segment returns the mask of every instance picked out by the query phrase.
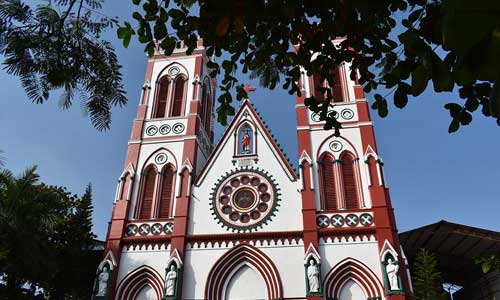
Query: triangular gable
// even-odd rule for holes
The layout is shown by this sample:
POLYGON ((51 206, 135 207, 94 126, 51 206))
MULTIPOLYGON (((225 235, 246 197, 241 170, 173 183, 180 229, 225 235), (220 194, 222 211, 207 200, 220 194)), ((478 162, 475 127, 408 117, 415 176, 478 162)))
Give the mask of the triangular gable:
POLYGON ((270 143, 276 154, 276 156, 283 169, 289 178, 293 181, 297 180, 297 176, 293 168, 288 161, 262 120, 253 107, 247 98, 243 103, 238 112, 234 117, 229 125, 226 129, 222 137, 219 141, 202 169, 195 180, 195 185, 199 186, 207 174, 207 170, 212 166, 219 155, 220 151, 230 138, 230 134, 234 132, 244 112, 248 112, 256 123, 256 130, 260 131, 261 135, 270 143))
POLYGON ((398 254, 391 244, 388 240, 385 240, 385 241, 381 249, 380 254, 381 261, 384 261, 387 254, 389 253, 396 259, 398 258, 398 254))

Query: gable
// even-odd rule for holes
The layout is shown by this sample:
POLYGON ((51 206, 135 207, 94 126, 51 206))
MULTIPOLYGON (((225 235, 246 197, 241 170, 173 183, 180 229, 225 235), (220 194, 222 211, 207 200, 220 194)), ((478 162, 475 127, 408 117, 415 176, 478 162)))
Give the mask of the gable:
POLYGON ((290 181, 297 181, 297 176, 293 168, 274 139, 262 120, 251 104, 249 100, 245 100, 243 104, 229 125, 202 169, 195 180, 195 185, 198 186, 202 184, 208 174, 214 171, 214 166, 221 161, 225 164, 231 164, 232 168, 247 167, 265 168, 268 164, 264 160, 272 159, 278 164, 282 172, 284 172, 290 181), (241 131, 246 125, 251 135, 247 154, 242 151, 244 135, 242 138, 241 131), (266 156, 271 153, 271 157, 266 156))

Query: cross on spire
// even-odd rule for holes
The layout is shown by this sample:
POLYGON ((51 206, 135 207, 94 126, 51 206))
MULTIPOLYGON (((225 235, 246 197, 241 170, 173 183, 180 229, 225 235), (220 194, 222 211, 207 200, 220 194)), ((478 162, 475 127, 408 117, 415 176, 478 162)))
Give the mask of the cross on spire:
POLYGON ((250 86, 248 82, 245 85, 244 89, 246 93, 246 97, 249 98, 249 92, 252 92, 256 90, 256 88, 250 86))

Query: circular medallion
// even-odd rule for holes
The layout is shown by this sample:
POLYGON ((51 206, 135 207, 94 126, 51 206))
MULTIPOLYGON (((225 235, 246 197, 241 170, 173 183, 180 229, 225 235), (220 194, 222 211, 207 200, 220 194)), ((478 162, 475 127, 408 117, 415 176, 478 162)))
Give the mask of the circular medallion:
POLYGON ((342 227, 344 224, 344 219, 342 215, 336 214, 331 217, 331 224, 335 227, 342 227))
POLYGON ((218 182, 213 190, 211 204, 216 217, 224 227, 238 231, 248 231, 267 223, 276 209, 279 195, 277 185, 264 173, 258 170, 246 169, 234 171, 218 181, 218 182))
POLYGON ((343 146, 341 142, 336 140, 334 141, 332 141, 329 145, 330 149, 334 152, 338 152, 342 150, 343 148, 343 146))
POLYGON ((161 153, 157 155, 156 154, 155 161, 156 163, 160 165, 165 163, 167 160, 167 155, 165 153, 161 153))
POLYGON ((311 116, 312 121, 316 122, 320 122, 321 121, 320 118, 319 114, 315 113, 312 113, 311 116))
POLYGON ((162 125, 159 129, 159 133, 163 135, 165 135, 169 133, 170 133, 171 129, 171 127, 167 124, 162 125))
POLYGON ((174 76, 178 74, 179 72, 180 74, 180 69, 178 67, 174 66, 175 67, 171 67, 168 71, 168 74, 174 76))
POLYGON ((237 210, 242 211, 248 211, 254 207, 257 202, 257 197, 255 193, 252 189, 246 188, 242 188, 240 189, 234 193, 233 198, 233 205, 237 210))
POLYGON ((167 235, 168 234, 173 232, 173 223, 169 222, 165 224, 164 227, 164 231, 167 235))
POLYGON ((323 215, 318 215, 316 219, 317 226, 321 228, 328 227, 329 225, 329 218, 327 216, 323 215))
POLYGON ((359 222, 359 219, 357 215, 353 214, 348 214, 345 218, 345 222, 348 226, 353 227, 357 226, 359 222))
POLYGON ((156 134, 158 132, 158 128, 154 125, 152 125, 148 127, 147 126, 146 133, 148 136, 152 136, 156 134))
POLYGON ((158 235, 162 233, 163 229, 163 228, 162 224, 158 223, 156 223, 151 226, 151 233, 154 235, 158 235))
POLYGON ((373 218, 370 214, 366 213, 360 215, 360 223, 364 226, 369 226, 373 224, 373 218))
POLYGON ((126 228, 126 235, 128 236, 132 236, 137 234, 138 232, 138 226, 134 224, 129 224, 126 228))
POLYGON ((150 226, 147 224, 142 224, 141 226, 140 224, 139 230, 139 234, 141 235, 145 235, 149 234, 150 230, 150 226))
POLYGON ((354 116, 354 112, 350 109, 343 109, 340 114, 343 119, 348 120, 352 119, 354 116))
POLYGON ((185 126, 181 123, 177 123, 173 125, 172 130, 175 134, 179 134, 183 132, 185 128, 185 126))

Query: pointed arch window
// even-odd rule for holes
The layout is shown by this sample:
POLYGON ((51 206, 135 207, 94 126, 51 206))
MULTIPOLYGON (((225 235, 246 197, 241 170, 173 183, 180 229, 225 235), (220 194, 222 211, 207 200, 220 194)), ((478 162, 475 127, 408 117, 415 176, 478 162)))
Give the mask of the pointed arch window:
POLYGON ((157 87, 157 91, 155 102, 153 116, 153 118, 162 118, 166 116, 166 110, 168 99, 169 90, 170 84, 171 79, 167 76, 163 76, 158 82, 157 87))
POLYGON ((342 74, 342 66, 333 68, 333 84, 330 85, 327 80, 321 80, 321 75, 317 74, 313 76, 313 84, 314 94, 317 100, 322 101, 326 100, 327 96, 333 97, 332 102, 336 103, 344 101, 341 78, 342 74), (328 90, 323 91, 319 90, 322 88, 328 88, 328 90))
POLYGON ((333 97, 333 102, 337 103, 338 102, 342 102, 344 101, 341 81, 342 71, 341 66, 334 68, 334 82, 332 91, 333 97))
POLYGON ((320 161, 321 169, 320 167, 321 176, 320 174, 321 182, 321 193, 323 204, 323 208, 326 210, 338 210, 337 201, 337 197, 334 171, 333 164, 334 159, 330 154, 324 154, 320 161))
POLYGON ((377 161, 374 157, 370 155, 367 160, 368 170, 369 171, 370 185, 377 186, 379 182, 377 168, 377 161))
POLYGON ((250 125, 246 123, 242 125, 238 131, 237 138, 237 154, 240 155, 250 155, 255 153, 255 145, 254 141, 255 137, 254 131, 250 125))
POLYGON ((354 160, 354 156, 350 153, 344 153, 341 157, 342 164, 341 165, 343 184, 345 191, 345 201, 347 209, 359 209, 358 191, 356 179, 354 160))
POLYGON ((167 218, 171 216, 171 205, 173 197, 173 185, 175 172, 172 166, 169 164, 164 168, 163 172, 163 177, 159 203, 158 212, 158 218, 167 218))
POLYGON ((184 99, 185 94, 186 80, 184 76, 180 76, 175 79, 174 87, 174 91, 172 103, 171 108, 171 114, 170 114, 172 117, 181 116, 182 112, 183 105, 184 99))
POLYGON ((320 89, 325 87, 325 80, 322 80, 320 75, 318 74, 314 75, 313 76, 313 95, 315 95, 316 99, 321 102, 325 100, 326 98, 326 93, 322 90, 320 89))
POLYGON ((201 99, 200 112, 199 116, 200 116, 202 124, 205 124, 205 115, 206 105, 207 91, 207 87, 205 83, 205 81, 202 85, 202 94, 201 99))
POLYGON ((149 166, 144 173, 143 178, 143 188, 139 212, 138 217, 140 219, 147 219, 151 217, 152 206, 153 202, 157 171, 155 166, 149 166))
POLYGON ((209 133, 211 123, 212 105, 212 97, 210 85, 208 78, 205 78, 203 85, 202 99, 203 103, 202 118, 204 127, 206 132, 209 133))
POLYGON ((130 188, 131 182, 131 178, 130 173, 126 173, 122 180, 123 181, 122 184, 121 194, 119 199, 124 200, 128 200, 128 193, 130 188))

